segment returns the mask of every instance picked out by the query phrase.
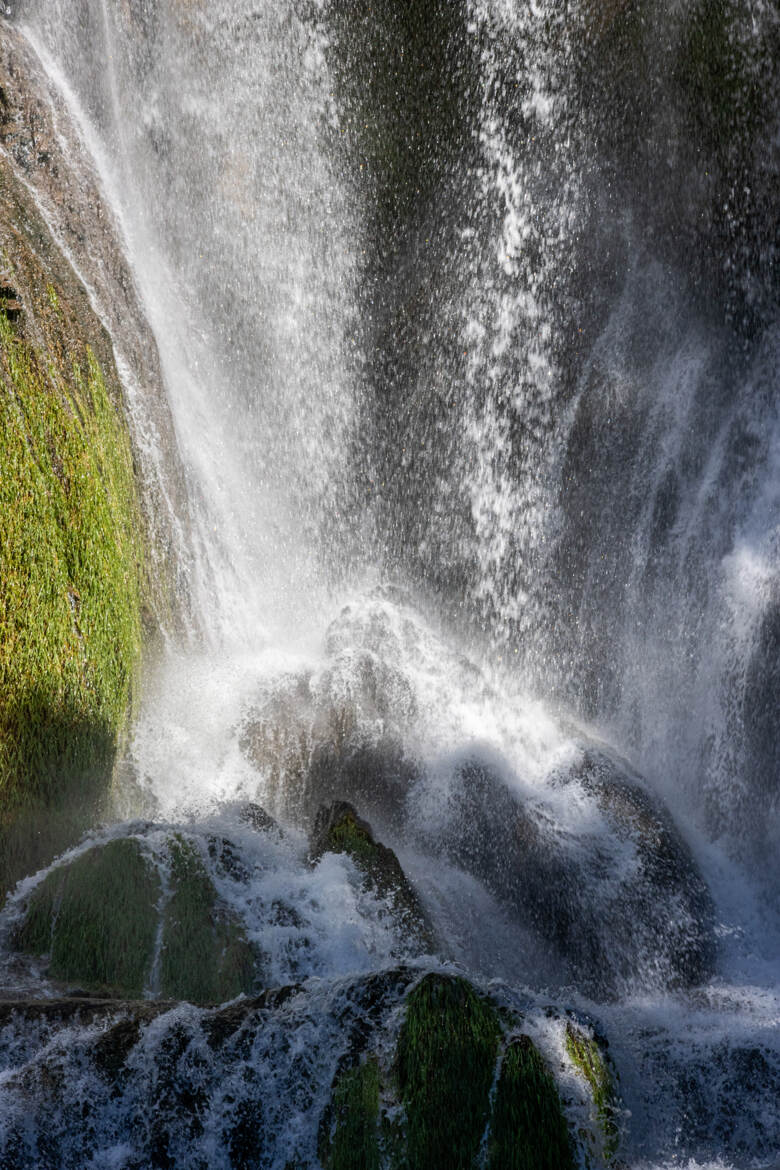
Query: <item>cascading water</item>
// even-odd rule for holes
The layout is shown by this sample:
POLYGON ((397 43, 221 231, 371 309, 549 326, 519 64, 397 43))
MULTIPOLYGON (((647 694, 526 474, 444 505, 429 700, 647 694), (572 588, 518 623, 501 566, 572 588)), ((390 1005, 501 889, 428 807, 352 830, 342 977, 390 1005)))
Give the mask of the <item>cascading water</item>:
MULTIPOLYGON (((564 1025, 549 999, 597 1016, 621 1079, 625 1164, 635 1167, 777 1167, 780 1154, 777 876, 778 528, 780 481, 776 244, 764 231, 777 207, 778 15, 767 4, 551 3, 475 0, 414 14, 414 5, 328 2, 24 0, 14 17, 67 103, 115 213, 158 346, 193 520, 187 587, 197 628, 150 669, 117 801, 122 816, 154 818, 102 829, 59 864, 73 864, 96 842, 131 839, 157 869, 163 906, 176 882, 170 840, 189 841, 261 955, 266 988, 307 981, 308 999, 279 1000, 277 1022, 217 1051, 202 1011, 184 1006, 150 1021, 116 1098, 89 1061, 104 1021, 62 1028, 5 1023, 0 1124, 3 1155, 15 1165, 310 1165, 338 1056, 346 1050, 341 1015, 395 1011, 391 992, 368 1008, 354 980, 406 959, 409 973, 446 961, 487 986, 526 1022, 552 1064, 566 1066, 564 1025), (385 901, 359 887, 351 861, 328 852, 310 865, 304 835, 322 801, 349 798, 395 850, 420 895, 436 946, 400 943, 385 901), (62 1117, 39 1138, 22 1124, 26 1095, 43 1099, 51 1066, 64 1081, 62 1117), (246 1154, 242 1111, 263 1090, 263 1148, 246 1154), (168 1064, 189 1084, 197 1127, 164 1096, 168 1064), (258 802, 285 827, 276 837, 246 828, 246 801, 258 802), (90 1098, 89 1161, 78 1114, 90 1098)), ((5 983, 28 995, 57 991, 37 966, 7 952, 5 983)), ((22 883, 3 914, 3 939, 10 940, 43 873, 22 883)), ((153 1004, 162 987, 160 938, 145 994, 153 1004)), ((575 1126, 583 1108, 572 1077, 568 1107, 575 1126)))

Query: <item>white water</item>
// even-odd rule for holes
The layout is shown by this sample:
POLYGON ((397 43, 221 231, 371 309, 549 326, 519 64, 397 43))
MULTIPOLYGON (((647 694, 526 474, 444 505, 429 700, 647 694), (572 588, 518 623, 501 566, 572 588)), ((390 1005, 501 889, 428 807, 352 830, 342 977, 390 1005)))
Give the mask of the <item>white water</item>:
MULTIPOLYGON (((588 194, 565 137, 556 142, 555 198, 542 203, 549 161, 522 154, 503 122, 496 90, 507 35, 531 45, 525 116, 547 147, 565 124, 566 90, 549 5, 471 4, 472 31, 492 29, 483 58, 482 196, 498 227, 473 274, 460 323, 468 359, 459 489, 469 495, 478 578, 467 600, 497 617, 498 636, 482 647, 466 646, 410 593, 372 589, 367 519, 351 506, 362 389, 356 334, 361 213, 337 165, 338 110, 329 69, 326 5, 172 0, 145 14, 140 7, 28 0, 20 14, 26 34, 68 102, 120 221, 158 347, 197 530, 189 585, 201 632, 148 677, 119 805, 123 816, 143 815, 203 838, 212 830, 237 838, 253 876, 246 886, 217 875, 218 888, 268 954, 268 984, 346 978, 391 965, 399 948, 381 907, 360 894, 350 862, 328 855, 312 871, 304 864, 303 812, 287 757, 260 761, 245 749, 246 730, 258 716, 316 740, 321 712, 348 711, 368 744, 391 737, 421 769, 404 794, 401 826, 378 792, 371 816, 417 886, 440 937, 442 956, 481 980, 502 979, 534 1001, 536 1026, 555 1052, 557 1022, 544 1024, 545 995, 596 1013, 610 1041, 630 1119, 626 1158, 634 1169, 771 1167, 780 1124, 769 1088, 740 1084, 739 1051, 761 1050, 777 1083, 780 972, 776 921, 735 852, 728 812, 745 778, 728 747, 740 714, 734 695, 776 580, 780 431, 772 395, 774 343, 744 376, 756 384, 718 414, 704 462, 689 472, 660 585, 648 582, 655 504, 668 469, 685 469, 687 436, 698 427, 722 342, 706 329, 675 327, 685 312, 667 278, 651 264, 631 269, 600 337, 592 339, 574 397, 563 402, 550 289, 576 241, 588 194), (536 696, 554 691, 572 705, 567 662, 545 630, 562 521, 558 489, 579 407, 607 369, 601 409, 606 447, 613 412, 640 413, 649 454, 635 461, 629 502, 637 513, 629 544, 618 515, 604 519, 605 540, 596 533, 578 622, 585 657, 590 626, 608 627, 620 700, 591 710, 602 736, 634 760, 675 815, 714 895, 719 950, 715 977, 694 994, 668 994, 654 977, 652 954, 618 1004, 597 1007, 583 998, 550 948, 437 843, 452 829, 457 768, 478 757, 580 857, 594 844, 613 876, 631 873, 637 858, 582 787, 557 784, 595 732, 536 696), (733 434, 739 428, 758 441, 752 469, 728 481, 730 515, 717 553, 711 540, 733 434), (229 809, 237 800, 257 800, 293 827, 283 844, 241 831, 229 809), (637 378, 631 367, 637 305, 660 305, 652 329, 663 339, 637 378), (599 565, 612 547, 624 599, 618 615, 592 613, 602 596, 599 565), (520 461, 511 436, 511 412, 522 417, 526 440, 520 461), (269 909, 283 900, 303 922, 280 926, 269 909), (711 590, 703 606, 686 581, 711 572, 711 590), (735 1094, 741 1119, 729 1129, 735 1094)), ((260 1040, 246 1064, 267 1081, 280 1137, 274 1167, 311 1139, 341 1044, 332 1001, 344 990, 323 982, 300 1017, 296 1052, 311 1047, 315 1097, 294 1109, 284 1091, 298 1074, 260 1040)), ((137 1079, 151 1079, 162 1021, 151 1030, 137 1079)), ((38 1036, 6 1054, 9 1076, 34 1057, 38 1036)), ((120 1139, 92 1164, 125 1166, 120 1139)), ((214 1095, 211 1133, 230 1109, 214 1095)), ((58 1050, 88 1042, 75 1034, 50 1041, 58 1050)), ((152 847, 169 829, 137 830, 152 847)))

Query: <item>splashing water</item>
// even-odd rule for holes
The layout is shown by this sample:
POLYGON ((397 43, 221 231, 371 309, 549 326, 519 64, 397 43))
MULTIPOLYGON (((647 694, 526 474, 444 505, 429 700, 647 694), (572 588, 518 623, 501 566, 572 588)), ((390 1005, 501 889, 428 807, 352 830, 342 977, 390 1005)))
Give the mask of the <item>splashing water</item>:
MULTIPOLYGON (((405 285, 407 263, 447 293, 381 342, 403 354, 404 394, 394 401, 363 348, 382 296, 366 282, 372 211, 343 141, 355 133, 342 108, 337 3, 172 0, 159 4, 24 0, 19 25, 66 101, 117 218, 157 345, 194 522, 187 578, 198 631, 148 671, 131 749, 119 772, 118 824, 82 844, 128 835, 159 860, 172 832, 195 840, 218 890, 263 952, 268 987, 307 981, 307 994, 277 1005, 240 1051, 218 1052, 206 1041, 208 1012, 182 1005, 151 1020, 133 1060, 121 1108, 95 1075, 87 1049, 115 1020, 57 1028, 8 1022, 2 1034, 5 1131, 19 1129, 24 1097, 56 1067, 68 1083, 64 1128, 89 1096, 95 1099, 93 1165, 134 1166, 119 1109, 148 1113, 156 1074, 173 1052, 207 1102, 200 1134, 175 1119, 174 1164, 231 1165, 246 1084, 265 1086, 268 1167, 315 1154, 316 1128, 345 1038, 342 1017, 370 973, 446 961, 524 1008, 552 1058, 563 1050, 561 1018, 546 1013, 549 996, 595 1015, 609 1039, 630 1121, 626 1160, 634 1169, 773 1167, 780 1144, 776 872, 765 867, 777 844, 777 638, 780 471, 777 310, 763 257, 739 264, 720 237, 750 251, 728 189, 729 221, 710 211, 708 176, 692 175, 687 143, 710 140, 689 103, 714 70, 695 62, 702 17, 660 5, 532 4, 479 0, 458 7, 479 97, 467 148, 469 205, 455 182, 420 212, 409 241, 454 223, 446 259, 397 260, 382 297, 405 285), (439 939, 438 959, 405 956, 381 900, 365 893, 349 860, 328 853, 311 868, 304 835, 319 801, 347 795, 399 855, 439 939), (681 990, 676 954, 701 943, 690 925, 711 897, 714 952, 681 990), (636 823, 647 817, 686 877, 673 894, 653 870, 636 823), (247 831, 235 808, 257 800, 285 826, 279 839, 247 831), (214 835, 229 837, 249 879, 235 882, 208 853, 214 835), (702 270, 693 224, 705 221, 724 271, 702 270), (368 466, 394 469, 404 485, 397 504, 380 476, 366 488, 368 466), (443 441, 449 455, 437 469, 406 452, 443 441), (542 886, 560 881, 565 905, 543 903, 542 886), (444 553, 451 584, 444 599, 433 589, 444 553), (599 942, 596 955, 576 932, 580 920, 599 942), (641 923, 638 935, 621 934, 620 915, 641 923), (383 427, 387 451, 365 451, 383 427), (648 178, 666 167, 658 200, 648 178)), ((764 72, 777 27, 768 5, 736 5, 720 52, 746 72, 738 116, 748 118, 754 71, 766 92, 766 122, 752 131, 758 184, 776 165, 777 80, 764 72)), ((9 964, 19 994, 55 995, 39 971, 9 964)), ((2 916, 8 935, 39 876, 22 884, 2 916)), ((709 151, 727 184, 733 161, 709 151)), ((63 1166, 77 1156, 62 1133, 63 1166)))

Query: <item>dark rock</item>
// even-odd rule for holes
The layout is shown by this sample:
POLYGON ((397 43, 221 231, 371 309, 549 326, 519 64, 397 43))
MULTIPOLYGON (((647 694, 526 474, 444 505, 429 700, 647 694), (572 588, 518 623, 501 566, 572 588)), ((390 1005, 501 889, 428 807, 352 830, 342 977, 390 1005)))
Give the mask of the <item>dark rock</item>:
POLYGON ((161 976, 163 994, 169 998, 182 999, 201 1004, 218 1003, 255 990, 256 956, 236 915, 221 904, 201 856, 191 841, 177 835, 170 842, 172 892, 164 912, 161 976))
POLYGON ((333 804, 321 806, 316 818, 310 844, 310 856, 314 862, 326 852, 345 853, 349 855, 363 875, 365 885, 380 898, 386 900, 405 946, 413 950, 430 952, 433 948, 432 932, 417 894, 406 877, 395 853, 375 839, 370 825, 359 818, 353 806, 345 801, 338 801, 333 804))
POLYGON ((577 764, 554 777, 554 787, 575 789, 593 804, 593 816, 585 819, 581 830, 571 822, 561 827, 551 806, 520 802, 493 767, 476 759, 457 768, 450 797, 451 818, 440 846, 454 862, 483 881, 487 888, 555 949, 570 977, 593 995, 613 995, 621 986, 687 986, 701 981, 711 972, 714 959, 713 910, 711 897, 691 855, 666 812, 642 787, 630 767, 593 748, 583 752, 577 764))
POLYGON ((81 985, 87 992, 102 991, 125 997, 140 996, 150 972, 156 932, 160 891, 159 877, 135 839, 116 839, 79 855, 70 864, 58 866, 33 890, 28 902, 25 916, 15 934, 14 946, 25 953, 50 956, 49 974, 54 980, 81 985))
POLYGON ((238 809, 238 816, 239 820, 259 832, 270 832, 280 835, 282 831, 276 820, 259 805, 253 802, 247 802, 238 809))
POLYGON ((224 837, 210 836, 208 840, 208 853, 210 858, 216 866, 218 872, 229 877, 238 882, 245 883, 250 879, 250 870, 241 859, 235 846, 230 840, 224 837))
POLYGON ((575 1162, 573 1146, 555 1082, 531 1039, 526 1035, 521 1035, 509 1043, 504 1054, 497 1086, 489 1137, 487 1170, 515 1170, 518 1166, 536 1170, 574 1170, 575 1162))

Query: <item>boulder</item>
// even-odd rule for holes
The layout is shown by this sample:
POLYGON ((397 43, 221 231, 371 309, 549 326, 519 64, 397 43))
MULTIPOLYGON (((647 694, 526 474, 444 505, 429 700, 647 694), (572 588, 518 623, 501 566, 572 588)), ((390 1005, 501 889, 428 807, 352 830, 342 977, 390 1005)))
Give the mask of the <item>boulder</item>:
POLYGON ((216 891, 198 851, 192 843, 177 835, 170 840, 171 894, 164 911, 161 962, 161 990, 165 998, 186 1000, 195 1003, 220 1003, 253 990, 255 981, 255 957, 238 917, 219 902, 216 891))
POLYGON ((699 983, 711 972, 715 955, 712 900, 692 856, 665 809, 647 792, 629 766, 590 746, 579 753, 577 760, 551 777, 549 800, 523 800, 511 790, 495 766, 476 759, 458 765, 451 780, 448 822, 438 846, 454 862, 473 875, 553 948, 560 959, 566 976, 591 995, 610 997, 622 989, 650 986, 680 987, 699 983))
MULTIPOLYGON (((162 941, 159 957, 159 993, 166 999, 205 1003, 223 1002, 255 989, 257 958, 236 915, 221 903, 200 853, 192 842, 177 834, 168 839, 166 860, 151 852, 139 838, 118 838, 93 847, 52 869, 30 894, 11 942, 21 953, 48 958, 48 977, 54 981, 92 994, 137 999, 151 990, 159 937, 162 941), (167 860, 167 881, 161 881, 161 867, 167 860)), ((214 864, 235 859, 227 842, 213 838, 209 844, 222 846, 214 864)))
POLYGON ((390 1062, 367 1044, 363 1051, 346 1053, 334 1078, 330 1102, 320 1122, 319 1154, 325 1170, 355 1170, 387 1164, 441 1170, 470 1170, 475 1165, 487 1131, 486 1165, 492 1170, 568 1170, 574 1167, 574 1148, 553 1077, 530 1037, 506 1028, 496 1007, 464 979, 430 972, 408 993, 395 1052, 390 1062))
POLYGON ((15 932, 15 948, 29 954, 49 957, 48 974, 53 980, 123 997, 140 998, 149 978, 154 952, 161 887, 159 877, 135 840, 117 839, 78 855, 70 864, 58 866, 34 889, 28 902, 25 917, 15 932))

